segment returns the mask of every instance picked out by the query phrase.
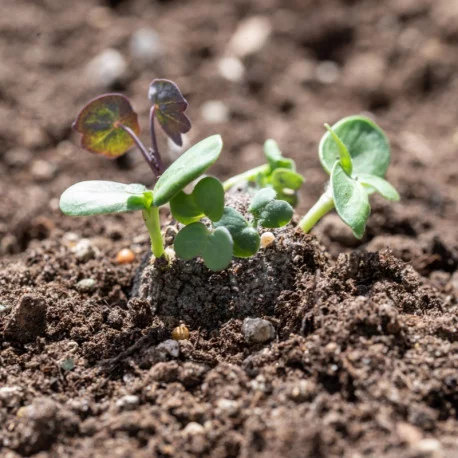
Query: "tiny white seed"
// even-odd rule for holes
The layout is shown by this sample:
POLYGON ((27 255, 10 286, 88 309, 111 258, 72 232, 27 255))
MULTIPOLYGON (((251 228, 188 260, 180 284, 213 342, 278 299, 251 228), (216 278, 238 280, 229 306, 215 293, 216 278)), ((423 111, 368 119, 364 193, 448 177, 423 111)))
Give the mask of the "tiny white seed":
POLYGON ((264 249, 271 245, 275 240, 275 235, 271 232, 266 232, 261 235, 261 247, 264 249))

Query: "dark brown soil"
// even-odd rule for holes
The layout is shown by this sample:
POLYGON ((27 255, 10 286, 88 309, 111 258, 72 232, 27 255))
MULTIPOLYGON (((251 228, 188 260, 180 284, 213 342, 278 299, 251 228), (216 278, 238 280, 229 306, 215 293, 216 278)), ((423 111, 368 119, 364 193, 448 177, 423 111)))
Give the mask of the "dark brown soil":
POLYGON ((445 0, 350 0, 118 1, 4 0, 0 17, 0 308, 0 456, 73 457, 410 457, 458 457, 458 248, 457 227, 458 9, 455 1, 445 0), (224 156, 212 171, 222 179, 262 162, 262 141, 273 136, 306 177, 299 212, 309 207, 321 193, 326 177, 316 155, 323 124, 350 114, 369 111, 392 139, 393 163, 388 176, 401 193, 402 202, 391 205, 375 197, 365 240, 356 241, 335 215, 328 215, 309 237, 296 232, 293 226, 278 232, 275 244, 252 260, 236 261, 227 272, 212 275, 198 262, 176 264, 154 287, 163 298, 151 309, 146 293, 131 297, 137 268, 148 250, 148 240, 139 214, 73 219, 60 215, 57 199, 66 186, 83 179, 109 179, 150 184, 152 179, 140 156, 132 151, 124 161, 111 162, 80 150, 69 126, 85 100, 103 91, 120 90, 130 96, 145 126, 148 109, 146 87, 155 76, 176 80, 191 104, 191 143, 217 131, 224 136, 224 156), (260 15, 269 19, 272 31, 262 50, 242 59, 247 72, 239 83, 220 77, 217 64, 240 20, 260 15), (117 48, 127 60, 127 72, 110 88, 94 87, 85 70, 88 62, 106 48, 117 48), (129 54, 129 39, 137 29, 152 26, 160 35, 165 55, 151 64, 139 63, 129 54), (275 338, 264 343, 248 343, 242 325, 245 317, 268 319, 275 329, 275 338), (226 123, 212 124, 201 118, 202 103, 216 99, 225 103, 231 115, 226 123), (134 264, 118 265, 114 259, 121 248, 131 248, 137 256, 134 264), (171 330, 181 320, 190 330, 189 340, 171 341, 171 330), (205 294, 206 282, 213 296, 205 294))

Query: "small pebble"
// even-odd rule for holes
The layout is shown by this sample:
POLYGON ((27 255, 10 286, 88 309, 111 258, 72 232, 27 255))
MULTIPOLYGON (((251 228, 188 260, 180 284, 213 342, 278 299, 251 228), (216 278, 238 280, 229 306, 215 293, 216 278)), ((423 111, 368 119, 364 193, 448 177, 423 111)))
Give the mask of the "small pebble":
POLYGON ((318 64, 316 68, 316 78, 320 83, 325 84, 333 84, 338 80, 340 75, 340 71, 339 67, 335 62, 331 61, 323 61, 318 64))
POLYGON ((218 69, 221 76, 227 80, 233 82, 238 82, 242 80, 244 76, 245 72, 245 68, 242 62, 238 58, 234 57, 225 57, 220 59, 218 63, 218 69))
POLYGON ((231 38, 228 46, 229 54, 233 53, 235 55, 241 57, 247 56, 255 53, 262 49, 266 43, 271 33, 272 29, 271 24, 268 18, 259 16, 254 16, 242 21, 231 38))
POLYGON ((72 249, 76 259, 85 262, 89 260, 94 258, 96 254, 91 242, 89 239, 80 239, 72 249))
POLYGON ((76 288, 81 292, 90 292, 95 290, 96 284, 96 280, 95 280, 91 278, 81 279, 76 285, 76 288))
POLYGON ((404 422, 400 422, 396 424, 396 431, 402 441, 407 443, 411 445, 415 445, 422 439, 423 435, 421 430, 417 427, 411 424, 404 422))
POLYGON ((128 264, 132 263, 135 259, 135 255, 133 251, 127 248, 126 248, 119 251, 116 256, 116 262, 119 264, 128 264))
POLYGON ((214 124, 223 123, 229 121, 229 111, 226 105, 222 101, 216 100, 211 100, 204 103, 201 108, 201 113, 203 120, 209 123, 214 124))
POLYGON ((157 345, 156 350, 162 360, 167 360, 165 359, 174 358, 172 359, 178 358, 180 350, 179 343, 175 340, 169 339, 157 345))
POLYGON ((438 452, 442 449, 442 447, 441 443, 437 440, 433 438, 426 438, 421 440, 414 446, 415 450, 425 453, 432 454, 438 452))
POLYGON ((18 147, 7 151, 4 155, 3 159, 6 164, 10 167, 23 167, 27 165, 32 161, 33 155, 31 151, 23 148, 18 147))
POLYGON ((127 63, 122 55, 119 51, 110 48, 102 52, 96 56, 87 64, 86 71, 87 78, 92 82, 94 86, 103 87, 109 87, 120 80, 126 72, 127 68, 127 63))
POLYGON ((43 160, 37 160, 32 163, 31 168, 31 173, 34 179, 42 182, 51 180, 55 175, 57 171, 57 167, 53 164, 47 161, 43 160))
POLYGON ((242 332, 247 343, 252 344, 261 343, 265 343, 269 341, 274 339, 276 334, 273 325, 269 321, 259 318, 245 318, 243 322, 242 328, 242 332))
POLYGON ((186 425, 182 431, 183 435, 188 436, 190 436, 198 434, 203 434, 205 430, 203 426, 200 424, 196 422, 191 422, 186 425))
POLYGON ((71 232, 66 232, 62 237, 62 244, 70 248, 76 247, 75 246, 80 239, 79 235, 75 233, 71 232))
POLYGON ((133 58, 134 58, 145 63, 149 63, 159 58, 162 54, 162 46, 159 34, 153 28, 141 28, 132 35, 130 42, 130 52, 133 58))
POLYGON ((6 304, 0 304, 0 314, 5 314, 10 312, 12 308, 10 305, 6 304))
POLYGON ((275 239, 275 235, 271 232, 264 232, 261 236, 260 240, 261 246, 264 249, 268 247, 274 243, 275 239))
POLYGON ((182 324, 173 329, 171 334, 173 339, 176 340, 184 340, 189 339, 190 333, 188 327, 183 324, 182 324))
POLYGON ((60 366, 63 370, 68 371, 70 371, 74 369, 75 368, 75 364, 73 359, 71 358, 65 358, 65 359, 61 361, 60 366))
POLYGON ((121 410, 132 410, 134 409, 139 405, 140 401, 139 397, 135 395, 125 395, 116 401, 116 406, 121 410))

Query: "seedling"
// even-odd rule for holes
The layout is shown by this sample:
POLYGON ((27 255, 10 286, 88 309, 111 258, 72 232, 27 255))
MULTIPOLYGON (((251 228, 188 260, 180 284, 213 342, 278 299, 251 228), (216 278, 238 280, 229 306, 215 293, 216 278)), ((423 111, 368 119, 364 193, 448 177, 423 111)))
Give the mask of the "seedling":
POLYGON ((201 178, 189 195, 182 190, 200 177, 219 157, 223 145, 220 135, 213 135, 194 145, 165 170, 158 148, 155 131, 155 118, 172 141, 181 146, 182 142, 181 134, 190 130, 191 124, 185 113, 188 104, 178 88, 172 81, 157 79, 150 84, 148 96, 151 102, 150 117, 151 147, 147 149, 139 138, 140 129, 137 116, 127 98, 120 94, 106 94, 92 100, 80 112, 74 124, 75 130, 82 134, 82 146, 91 152, 113 158, 119 157, 134 145, 138 147, 157 180, 151 191, 141 184, 129 184, 107 181, 84 181, 71 186, 61 196, 60 207, 65 215, 79 216, 114 213, 141 210, 150 236, 152 253, 156 259, 166 257, 160 228, 159 207, 169 203, 173 217, 185 226, 176 236, 175 245, 176 254, 185 260, 200 255, 211 270, 221 270, 229 265, 233 256, 246 257, 254 255, 259 249, 260 239, 257 229, 259 225, 269 228, 279 227, 288 223, 292 217, 293 209, 287 202, 276 199, 277 192, 273 189, 260 190, 254 197, 250 207, 252 218, 249 222, 235 209, 224 206, 224 188, 222 183, 214 177, 201 178))
POLYGON ((303 176, 296 172, 295 162, 291 159, 284 157, 281 152, 277 144, 274 140, 270 139, 264 143, 264 153, 268 163, 242 173, 231 178, 224 182, 224 189, 228 190, 234 186, 243 183, 253 184, 255 188, 260 189, 269 186, 275 190, 279 199, 284 200, 291 204, 292 206, 296 206, 298 202, 298 191, 305 180, 303 176))
POLYGON ((335 208, 339 216, 351 229, 356 238, 362 239, 370 212, 369 195, 377 191, 388 200, 398 201, 400 197, 398 193, 392 185, 384 179, 390 160, 390 149, 388 141, 383 131, 370 119, 360 116, 353 116, 342 119, 332 127, 326 124, 327 131, 321 140, 319 147, 319 157, 324 170, 331 176, 323 194, 316 203, 300 221, 299 225, 307 234, 325 214, 335 208))

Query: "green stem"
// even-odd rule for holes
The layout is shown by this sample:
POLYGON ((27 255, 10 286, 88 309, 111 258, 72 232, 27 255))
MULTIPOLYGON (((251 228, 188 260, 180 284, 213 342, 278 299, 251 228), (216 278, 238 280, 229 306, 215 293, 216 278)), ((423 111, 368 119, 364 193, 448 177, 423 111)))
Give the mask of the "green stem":
POLYGON ((157 258, 161 258, 164 254, 164 246, 162 237, 161 233, 159 211, 159 207, 152 206, 148 209, 144 209, 142 213, 144 221, 149 233, 151 241, 151 246, 153 255, 157 258))
POLYGON ((230 178, 223 183, 224 190, 226 191, 228 190, 237 184, 244 181, 255 181, 257 177, 260 173, 263 174, 270 172, 270 165, 266 164, 265 165, 259 166, 242 173, 230 178))
POLYGON ((304 232, 308 233, 323 216, 334 208, 334 202, 331 190, 326 190, 320 198, 300 221, 299 225, 304 232))

